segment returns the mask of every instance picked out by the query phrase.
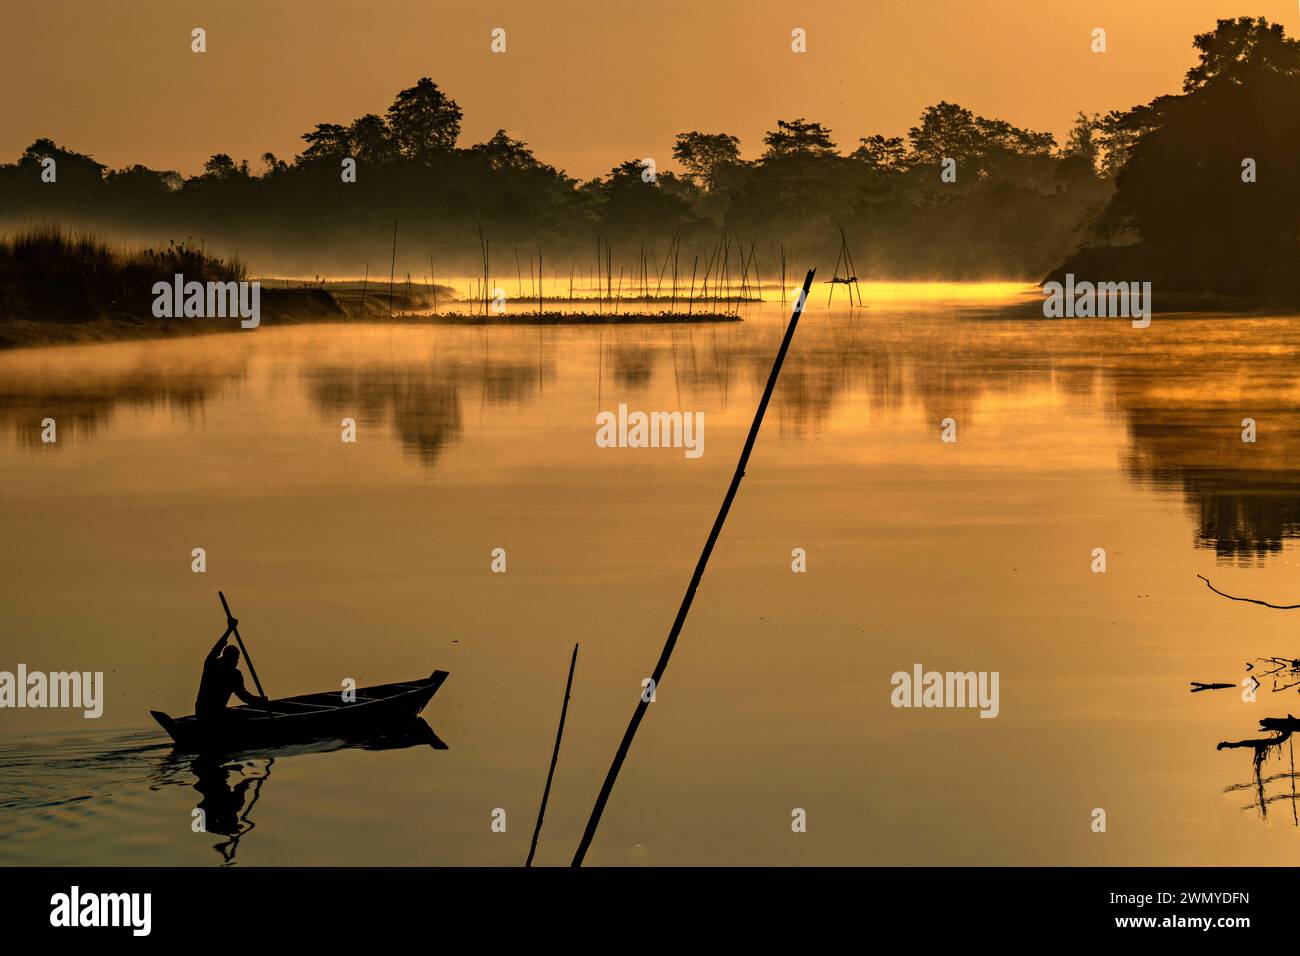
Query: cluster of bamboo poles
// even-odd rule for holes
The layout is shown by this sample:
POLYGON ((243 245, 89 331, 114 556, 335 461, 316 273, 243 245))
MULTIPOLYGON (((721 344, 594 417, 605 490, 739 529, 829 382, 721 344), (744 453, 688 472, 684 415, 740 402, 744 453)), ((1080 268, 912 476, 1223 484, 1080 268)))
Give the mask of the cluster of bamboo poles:
MULTIPOLYGON (((617 314, 624 303, 665 302, 672 313, 683 303, 689 316, 697 305, 711 313, 734 311, 738 304, 761 301, 763 284, 755 239, 745 246, 740 237, 723 229, 713 245, 700 276, 700 255, 693 255, 688 281, 682 260, 680 227, 674 232, 663 260, 642 239, 633 271, 621 264, 615 277, 613 244, 608 237, 596 235, 594 266, 581 270, 571 258, 567 281, 567 302, 594 301, 598 313, 617 314), (575 278, 581 295, 575 298, 575 278)), ((481 275, 471 277, 464 300, 474 304, 474 313, 490 314, 504 295, 492 282, 491 240, 478 225, 481 275)), ((526 295, 522 280, 522 261, 518 245, 511 245, 516 268, 516 302, 536 303, 536 313, 545 311, 543 246, 538 242, 535 257, 528 253, 529 283, 526 295)), ((787 251, 785 245, 769 242, 771 261, 780 267, 780 300, 783 308, 787 298, 787 251)), ((837 276, 841 260, 851 275, 850 305, 855 304, 856 279, 847 248, 847 240, 841 228, 841 249, 832 283, 845 282, 837 276)), ((393 316, 397 226, 394 222, 387 315, 393 316)), ((432 254, 425 288, 435 314, 439 309, 432 254)), ((555 289, 563 289, 565 276, 557 269, 551 277, 555 289)), ((369 274, 367 262, 360 307, 364 313, 369 274)), ((406 301, 410 303, 412 278, 406 273, 406 301)))
MULTIPOLYGON (((737 302, 755 301, 761 298, 762 282, 754 240, 747 251, 739 239, 723 230, 706 261, 703 277, 699 277, 699 255, 693 256, 690 278, 687 285, 681 261, 680 228, 675 231, 661 265, 653 247, 648 258, 644 239, 639 246, 636 271, 629 279, 632 292, 630 302, 662 301, 667 278, 669 309, 675 312, 679 299, 686 303, 689 315, 697 302, 706 305, 715 313, 720 307, 729 312, 737 302), (696 290, 697 277, 700 281, 698 296, 696 290), (734 244, 737 258, 731 258, 734 244)), ((617 288, 614 284, 612 244, 608 238, 598 236, 596 242, 597 304, 602 313, 608 306, 616 313, 624 297, 622 290, 625 268, 620 266, 617 288)), ((782 282, 784 286, 784 247, 782 247, 782 282)))
MULTIPOLYGON (((662 262, 655 251, 642 240, 632 272, 623 264, 615 276, 613 244, 608 237, 596 236, 594 266, 581 270, 573 259, 567 275, 568 302, 594 300, 598 313, 617 313, 624 303, 650 303, 667 301, 669 311, 676 311, 679 303, 685 304, 689 315, 698 304, 712 312, 732 310, 739 303, 760 301, 763 282, 757 252, 757 240, 751 240, 747 249, 738 237, 723 230, 714 244, 700 276, 700 255, 693 255, 689 281, 682 262, 680 228, 674 234, 662 262), (575 281, 582 298, 575 298, 575 281)), ((491 268, 491 241, 479 227, 481 276, 472 277, 466 290, 466 301, 475 303, 475 312, 489 313, 496 297, 491 268)), ((522 281, 522 261, 518 245, 511 246, 516 267, 516 301, 537 303, 537 313, 544 312, 544 252, 540 242, 536 248, 536 259, 528 254, 529 284, 526 294, 522 281)), ((782 305, 786 298, 786 248, 769 243, 774 259, 779 259, 782 305)), ((551 276, 553 288, 562 289, 566 280, 562 271, 556 269, 551 276)))
MULTIPOLYGON (((388 299, 388 319, 393 317, 395 265, 397 246, 397 220, 394 224, 392 251, 390 263, 390 285, 388 299)), ((427 297, 431 299, 433 312, 438 313, 438 300, 433 257, 430 252, 429 262, 430 270, 425 279, 427 297)), ((365 268, 359 310, 361 315, 365 316, 365 305, 368 289, 369 265, 367 261, 365 268)), ((406 303, 411 303, 411 276, 409 271, 406 275, 406 303)))

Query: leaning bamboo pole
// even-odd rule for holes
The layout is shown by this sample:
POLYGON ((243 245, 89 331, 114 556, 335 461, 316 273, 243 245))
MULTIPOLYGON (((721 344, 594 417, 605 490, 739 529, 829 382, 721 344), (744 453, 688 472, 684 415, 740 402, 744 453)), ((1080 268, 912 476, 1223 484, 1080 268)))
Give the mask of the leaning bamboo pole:
POLYGON ((551 760, 528 856, 524 867, 531 867, 535 854, 557 762, 567 713, 579 645, 575 643, 571 659, 559 723, 551 760))
POLYGON ((808 271, 800 298, 796 303, 775 359, 736 468, 721 506, 697 563, 663 649, 647 686, 643 688, 634 712, 603 783, 572 862, 572 866, 581 866, 595 834, 605 807, 638 729, 653 697, 661 685, 663 677, 710 558, 744 474, 786 356, 815 273, 814 269, 808 271))

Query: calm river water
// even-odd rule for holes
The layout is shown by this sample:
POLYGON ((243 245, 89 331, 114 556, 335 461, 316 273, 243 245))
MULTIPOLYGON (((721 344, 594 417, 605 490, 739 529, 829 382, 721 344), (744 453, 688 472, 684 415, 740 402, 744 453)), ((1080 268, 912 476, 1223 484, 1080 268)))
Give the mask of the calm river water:
MULTIPOLYGON (((728 482, 787 316, 776 303, 748 309, 743 323, 686 326, 454 328, 407 324, 270 327, 224 335, 0 353, 0 669, 104 671, 106 692, 100 720, 62 709, 0 712, 0 864, 522 864, 547 770, 572 645, 581 644, 567 727, 537 862, 567 865, 615 748, 662 644, 728 482), (445 746, 251 753, 211 767, 174 755, 147 712, 191 713, 201 660, 225 625, 216 591, 227 594, 266 691, 274 697, 451 672, 424 715, 445 746), (618 408, 704 412, 706 450, 597 448, 595 416, 618 408), (57 420, 57 444, 40 441, 45 417, 57 420), (191 571, 193 548, 206 549, 207 573, 191 571), (208 811, 208 833, 190 827, 197 806, 208 811), (356 420, 357 442, 341 441, 342 419, 356 420), (505 549, 507 572, 490 570, 495 548, 505 549)), ((1300 326, 1293 318, 1160 316, 1144 331, 1125 322, 1009 319, 1002 310, 1034 293, 1012 285, 870 285, 864 310, 828 309, 820 291, 803 317, 764 429, 673 659, 616 788, 587 862, 598 864, 1284 864, 1300 853, 1289 742, 1262 764, 1268 814, 1261 813, 1249 749, 1215 750, 1217 742, 1257 737, 1257 719, 1300 710, 1284 673, 1267 679, 1252 704, 1236 689, 1189 694, 1189 681, 1240 683, 1256 658, 1300 656, 1298 615, 1218 598, 1201 583, 1287 605, 1300 602, 1295 538, 1300 520, 1300 326), (891 674, 923 668, 1000 673, 1000 713, 891 707, 891 674), (1241 441, 1243 418, 1256 420, 1257 442, 1241 441), (792 573, 793 549, 806 550, 807 572, 792 573), (795 809, 806 811, 807 833, 791 832, 795 809), (1106 549, 1106 573, 1093 573, 1095 548, 1106 549), (1106 833, 1093 832, 1094 808, 1106 811, 1106 833), (939 440, 949 417, 958 441, 939 440)))

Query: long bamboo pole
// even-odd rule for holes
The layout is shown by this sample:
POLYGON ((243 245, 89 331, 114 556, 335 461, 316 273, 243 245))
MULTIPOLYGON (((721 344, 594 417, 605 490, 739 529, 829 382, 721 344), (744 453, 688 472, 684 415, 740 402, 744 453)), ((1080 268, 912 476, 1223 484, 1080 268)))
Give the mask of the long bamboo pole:
POLYGON ((705 544, 666 642, 651 677, 652 684, 642 693, 604 781, 572 862, 572 866, 581 866, 593 838, 618 775, 654 693, 659 687, 712 552, 739 487, 796 328, 814 277, 815 269, 810 269, 806 276, 801 295, 795 304, 736 468, 720 509, 705 544))

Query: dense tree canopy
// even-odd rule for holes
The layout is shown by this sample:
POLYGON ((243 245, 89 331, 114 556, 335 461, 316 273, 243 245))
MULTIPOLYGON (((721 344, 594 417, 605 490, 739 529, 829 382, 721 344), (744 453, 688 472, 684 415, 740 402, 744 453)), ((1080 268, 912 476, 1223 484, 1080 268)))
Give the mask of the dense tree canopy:
POLYGON ((393 142, 402 156, 425 164, 453 150, 459 137, 462 112, 459 106, 445 95, 432 80, 426 77, 420 79, 415 87, 401 91, 387 113, 387 128, 393 142))
POLYGON ((1260 275, 1296 252, 1300 185, 1300 45, 1262 17, 1221 20, 1214 31, 1193 38, 1198 62, 1188 72, 1182 93, 1102 116, 1078 114, 1066 141, 944 101, 925 107, 905 137, 869 132, 843 152, 832 129, 805 117, 776 120, 754 159, 744 159, 739 137, 719 130, 679 132, 671 151, 681 175, 633 158, 584 183, 539 159, 528 145, 500 128, 484 142, 460 146, 462 109, 427 76, 398 94, 387 110, 343 122, 321 122, 302 135, 302 153, 287 161, 264 153, 259 176, 247 161, 217 152, 193 178, 137 165, 111 171, 88 156, 39 138, 12 165, 0 166, 0 202, 11 220, 65 218, 150 235, 202 236, 272 265, 356 271, 391 245, 394 220, 399 222, 402 248, 423 263, 432 255, 451 268, 477 262, 479 229, 499 247, 547 247, 547 262, 586 261, 598 241, 612 245, 614 258, 658 257, 673 243, 679 254, 709 256, 723 231, 761 250, 770 264, 779 245, 808 259, 834 257, 842 225, 850 235, 860 275, 948 277, 1038 277, 1086 239, 1085 259, 1099 248, 1140 248, 1145 262, 1179 259, 1186 275, 1220 283, 1235 270, 1260 275), (40 179, 46 157, 58 163, 58 189, 40 179), (956 182, 940 179, 945 159, 956 162, 956 182), (340 168, 355 160, 356 182, 343 182, 340 168), (1258 182, 1243 182, 1244 160, 1258 169, 1258 182))
POLYGON ((677 135, 672 155, 687 170, 687 175, 700 184, 704 190, 710 192, 717 188, 722 170, 728 167, 737 165, 740 161, 739 147, 740 141, 737 137, 725 133, 709 134, 693 131, 677 135))
POLYGON ((1102 270, 1129 267, 1146 271, 1144 278, 1173 289, 1251 294, 1300 290, 1294 266, 1300 241, 1300 45, 1263 18, 1220 19, 1216 31, 1195 37, 1200 62, 1188 73, 1183 96, 1164 96, 1124 113, 1112 113, 1098 125, 1099 138, 1115 176, 1115 193, 1094 225, 1093 244, 1073 260, 1080 269, 1102 270))
POLYGON ((1214 31, 1197 35, 1192 44, 1199 54, 1199 62, 1187 73, 1184 83, 1184 92, 1193 93, 1216 81, 1242 85, 1271 76, 1296 76, 1300 69, 1300 42, 1287 37, 1281 24, 1271 24, 1264 18, 1241 17, 1219 20, 1214 31))

